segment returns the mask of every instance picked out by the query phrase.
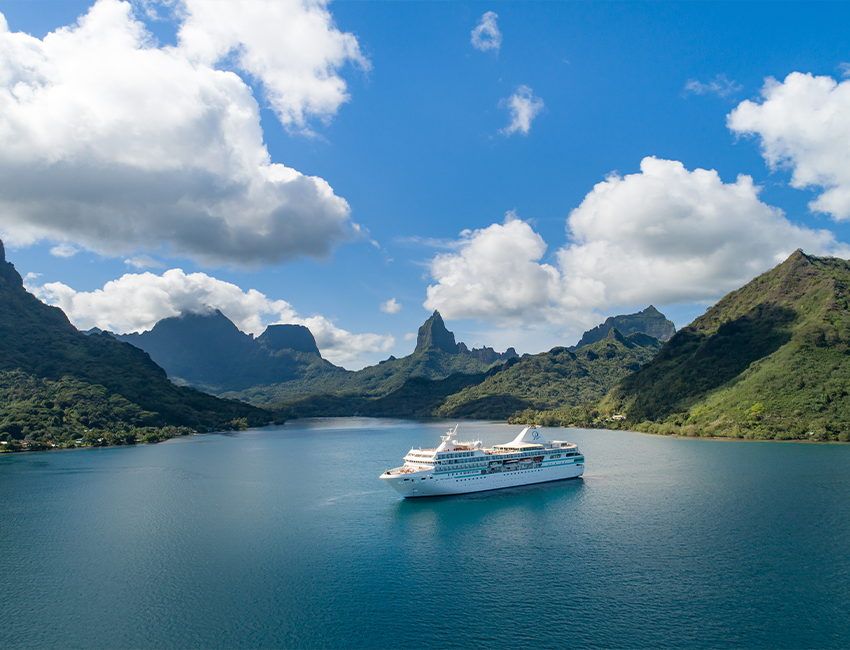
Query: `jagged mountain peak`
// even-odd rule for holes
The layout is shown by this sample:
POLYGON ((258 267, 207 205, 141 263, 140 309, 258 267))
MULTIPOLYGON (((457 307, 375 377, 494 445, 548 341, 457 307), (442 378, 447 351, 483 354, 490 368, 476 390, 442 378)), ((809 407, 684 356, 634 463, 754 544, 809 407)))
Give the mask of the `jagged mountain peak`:
POLYGON ((612 327, 606 335, 606 339, 613 341, 617 341, 623 344, 627 344, 628 343, 625 336, 615 327, 612 327))
POLYGON ((439 311, 435 310, 429 319, 419 328, 415 352, 421 351, 431 348, 441 350, 447 353, 454 354, 458 352, 458 346, 453 333, 447 329, 441 316, 439 311))
POLYGON ((257 338, 243 332, 218 309, 200 314, 189 313, 160 321, 149 331, 141 334, 125 335, 117 337, 144 350, 167 371, 172 379, 215 393, 244 390, 253 386, 285 382, 302 377, 312 363, 318 364, 330 374, 341 371, 322 359, 314 338, 308 328, 298 325, 271 325, 257 338))
POLYGON ((646 334, 661 341, 669 340, 675 333, 675 325, 652 305, 641 311, 633 314, 609 317, 600 325, 585 332, 577 344, 570 349, 576 350, 588 345, 606 338, 611 330, 617 328, 624 337, 639 332, 646 334))
POLYGON ((314 337, 307 327, 294 324, 277 324, 268 326, 264 332, 257 338, 257 342, 267 349, 274 352, 286 349, 313 354, 320 356, 320 352, 318 348, 314 337))

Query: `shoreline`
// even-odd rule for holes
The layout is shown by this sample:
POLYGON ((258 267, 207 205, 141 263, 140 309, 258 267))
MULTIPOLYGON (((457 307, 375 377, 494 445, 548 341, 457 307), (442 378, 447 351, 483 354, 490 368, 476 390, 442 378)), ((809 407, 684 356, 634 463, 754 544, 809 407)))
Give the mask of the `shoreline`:
MULTIPOLYGON (((792 439, 784 440, 757 438, 744 438, 721 436, 690 436, 678 434, 669 434, 646 432, 619 428, 566 426, 564 427, 543 427, 553 429, 579 429, 587 431, 597 430, 614 431, 663 438, 670 438, 686 440, 705 440, 727 442, 792 443, 790 444, 821 445, 835 444, 839 445, 848 444, 848 441, 836 440, 806 439, 792 439)), ((105 448, 131 447, 141 445, 152 445, 182 437, 233 432, 223 430, 212 432, 194 432, 148 442, 139 440, 133 443, 114 445, 82 445, 71 447, 52 447, 40 449, 21 449, 12 451, 0 450, 0 457, 34 453, 55 452, 105 448)), ((397 416, 390 419, 395 419, 425 422, 435 422, 450 419, 440 418, 406 418, 397 416)), ((475 422, 492 422, 500 424, 524 426, 520 424, 490 419, 472 419, 464 421, 475 422)), ((289 421, 322 419, 323 415, 318 417, 293 418, 289 421)), ((337 419, 362 418, 365 416, 328 416, 337 419)), ((261 429, 266 427, 250 427, 250 429, 261 429)), ((385 416, 373 419, 387 419, 385 416)), ((271 424, 264 426, 275 426, 271 424)))

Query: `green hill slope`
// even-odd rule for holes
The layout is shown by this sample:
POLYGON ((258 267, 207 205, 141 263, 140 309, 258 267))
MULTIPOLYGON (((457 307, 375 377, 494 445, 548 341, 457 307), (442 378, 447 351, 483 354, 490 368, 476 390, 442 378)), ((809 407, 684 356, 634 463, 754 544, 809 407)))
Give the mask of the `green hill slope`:
POLYGON ((604 339, 573 352, 563 347, 555 348, 548 352, 511 361, 499 372, 492 373, 481 383, 467 388, 448 398, 435 414, 442 417, 489 418, 506 418, 523 409, 542 410, 569 407, 599 399, 621 378, 638 369, 655 356, 662 344, 656 339, 641 333, 625 337, 615 328, 609 330, 604 339))
POLYGON ((599 405, 600 411, 625 413, 624 426, 654 432, 770 439, 850 439, 850 312, 848 306, 850 263, 842 259, 810 257, 797 250, 787 261, 736 291, 729 294, 690 325, 677 333, 650 363, 636 373, 623 379, 599 405))
POLYGON ((240 402, 221 400, 195 390, 177 387, 167 380, 165 373, 146 353, 107 334, 84 335, 74 328, 60 309, 46 305, 24 290, 21 277, 10 263, 5 261, 5 251, 0 241, 0 372, 6 372, 2 381, 6 391, 0 423, 0 434, 13 439, 23 436, 39 437, 39 430, 31 431, 20 425, 24 421, 33 422, 31 408, 42 408, 36 404, 28 407, 28 396, 35 387, 30 380, 45 380, 56 383, 70 377, 62 389, 65 400, 87 402, 93 396, 88 387, 101 387, 111 413, 102 420, 123 427, 145 426, 160 427, 179 426, 208 429, 230 428, 246 424, 255 425, 267 423, 273 417, 269 413, 240 402))

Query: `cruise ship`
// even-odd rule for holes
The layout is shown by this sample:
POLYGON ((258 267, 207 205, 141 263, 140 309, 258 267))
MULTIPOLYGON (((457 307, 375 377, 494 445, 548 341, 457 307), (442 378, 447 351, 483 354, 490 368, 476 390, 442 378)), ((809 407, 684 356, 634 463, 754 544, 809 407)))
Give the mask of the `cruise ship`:
POLYGON ((584 470, 584 458, 575 444, 562 441, 547 441, 535 425, 523 429, 512 442, 487 448, 483 447, 481 441, 457 442, 457 426, 441 437, 442 443, 434 449, 413 448, 404 458, 404 465, 385 472, 379 477, 406 498, 462 494, 580 477, 584 470))

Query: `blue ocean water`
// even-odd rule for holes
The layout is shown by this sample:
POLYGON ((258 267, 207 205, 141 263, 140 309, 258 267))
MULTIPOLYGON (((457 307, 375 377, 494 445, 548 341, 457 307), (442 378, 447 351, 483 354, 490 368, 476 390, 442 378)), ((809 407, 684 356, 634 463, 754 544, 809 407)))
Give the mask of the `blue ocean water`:
MULTIPOLYGON (((376 477, 397 464, 410 446, 434 446, 448 425, 365 419, 306 420, 229 435, 192 436, 155 445, 0 456, 0 648, 565 648, 847 648, 850 637, 850 445, 785 444, 664 438, 624 432, 566 429, 546 430, 550 437, 577 442, 587 458, 583 479, 462 496, 404 501, 376 477)), ((517 426, 462 422, 458 436, 491 444, 513 439, 517 426)))

